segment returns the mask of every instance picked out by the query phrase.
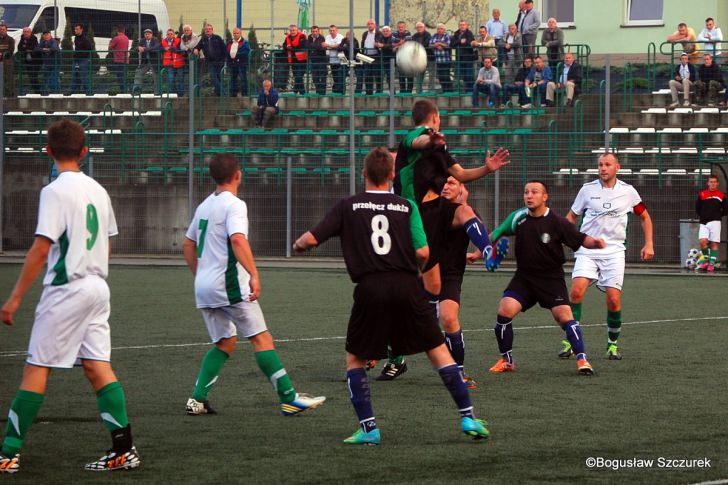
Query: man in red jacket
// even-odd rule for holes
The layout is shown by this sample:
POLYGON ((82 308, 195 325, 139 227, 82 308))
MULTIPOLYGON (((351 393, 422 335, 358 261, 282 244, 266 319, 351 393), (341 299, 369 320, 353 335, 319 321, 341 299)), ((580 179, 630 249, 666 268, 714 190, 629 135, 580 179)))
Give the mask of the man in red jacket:
POLYGON ((289 34, 285 37, 284 46, 283 46, 286 53, 288 62, 292 69, 294 80, 294 86, 293 91, 299 94, 305 94, 305 89, 303 79, 307 61, 307 38, 305 34, 299 31, 297 25, 291 24, 289 27, 289 34))

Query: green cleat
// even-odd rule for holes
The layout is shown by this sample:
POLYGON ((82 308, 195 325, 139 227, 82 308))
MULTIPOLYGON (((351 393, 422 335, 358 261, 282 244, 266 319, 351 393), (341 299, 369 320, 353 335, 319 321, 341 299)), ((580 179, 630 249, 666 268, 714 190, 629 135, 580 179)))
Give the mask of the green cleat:
POLYGON ((474 419, 467 417, 461 417, 461 429, 463 433, 471 437, 475 440, 483 440, 489 438, 490 434, 489 430, 486 428, 487 424, 486 420, 474 419))
POLYGON ((562 350, 557 356, 561 359, 569 359, 574 353, 571 346, 570 342, 566 340, 562 340, 563 349, 562 350))
POLYGON ((622 360, 622 355, 619 353, 617 344, 613 344, 609 344, 607 350, 606 357, 607 355, 608 360, 622 360))
POLYGON ((381 440, 379 428, 376 428, 368 432, 364 432, 360 427, 356 432, 349 437, 342 441, 345 444, 363 445, 372 446, 379 445, 381 440))

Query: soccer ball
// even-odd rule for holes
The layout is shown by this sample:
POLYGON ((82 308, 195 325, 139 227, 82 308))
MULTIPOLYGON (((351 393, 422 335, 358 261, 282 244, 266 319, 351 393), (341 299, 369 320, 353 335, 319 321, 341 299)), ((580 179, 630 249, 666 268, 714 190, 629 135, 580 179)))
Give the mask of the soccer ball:
POLYGON ((698 249, 692 248, 691 248, 688 253, 688 258, 692 258, 697 260, 697 259, 701 253, 698 249))
POLYGON ((396 63, 400 72, 407 76, 412 76, 420 74, 426 70, 427 64, 427 55, 424 47, 419 43, 415 41, 409 41, 400 46, 396 55, 396 63))
POLYGON ((685 261, 685 267, 689 269, 693 269, 697 266, 700 261, 702 254, 698 249, 691 248, 688 253, 687 259, 685 261))
POLYGON ((695 268, 697 264, 697 260, 691 257, 688 257, 685 261, 685 268, 689 269, 693 269, 695 268))

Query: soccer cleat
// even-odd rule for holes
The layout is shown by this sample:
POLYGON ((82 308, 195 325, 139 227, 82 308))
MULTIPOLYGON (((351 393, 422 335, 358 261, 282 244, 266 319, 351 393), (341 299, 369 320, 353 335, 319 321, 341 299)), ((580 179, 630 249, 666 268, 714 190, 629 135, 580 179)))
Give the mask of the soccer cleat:
POLYGON ((402 362, 402 364, 398 365, 392 362, 388 362, 382 370, 381 374, 377 376, 375 380, 380 381, 390 381, 394 379, 407 371, 407 366, 406 362, 402 362))
POLYGON ((9 457, 4 455, 0 453, 0 473, 4 473, 11 474, 19 472, 20 466, 19 462, 20 454, 18 453, 9 457))
POLYGON ((489 370, 490 373, 496 373, 511 372, 515 371, 515 363, 510 363, 506 360, 508 359, 500 358, 489 370))
POLYGON ((121 453, 119 453, 113 450, 109 450, 106 455, 94 462, 86 464, 84 468, 88 471, 108 471, 132 469, 140 466, 140 458, 135 447, 133 447, 128 451, 121 453))
POLYGON ((349 437, 342 441, 345 444, 351 444, 371 446, 379 445, 381 441, 380 430, 376 428, 368 432, 365 432, 360 428, 349 437))
POLYGON ((699 271, 704 272, 709 270, 710 263, 709 262, 705 262, 701 264, 696 268, 696 271, 699 271))
POLYGON ((489 430, 486 427, 488 423, 484 420, 467 417, 461 417, 461 431, 475 440, 481 440, 489 438, 490 434, 489 430))
POLYGON ((370 370, 376 367, 376 365, 378 361, 374 359, 367 359, 365 363, 365 370, 369 371, 370 370))
POLYGON ((188 415, 217 414, 217 412, 210 406, 209 401, 199 402, 192 398, 189 398, 186 405, 186 412, 188 415))
POLYGON ((589 376, 594 375, 594 371, 590 363, 585 359, 579 359, 577 363, 577 367, 579 374, 589 376))
POLYGON ((477 382, 472 378, 463 373, 463 380, 465 383, 467 388, 472 390, 477 389, 477 382))
POLYGON ((502 261, 508 253, 510 243, 508 238, 500 238, 497 243, 494 249, 492 249, 484 256, 485 260, 486 269, 489 271, 495 271, 500 265, 502 261))
POLYGON ((609 344, 607 350, 606 357, 607 355, 608 360, 622 360, 622 355, 618 352, 618 348, 617 344, 609 344))
POLYGON ((309 394, 301 393, 296 393, 296 396, 294 400, 288 403, 281 403, 281 411, 284 416, 291 416, 299 414, 309 409, 314 409, 322 405, 326 401, 326 397, 322 396, 315 397, 309 394))
POLYGON ((572 348, 570 342, 566 340, 562 340, 563 349, 562 350, 557 356, 561 359, 569 359, 574 353, 572 348))
POLYGON ((709 273, 714 273, 715 271, 715 266, 712 264, 708 264, 706 271, 709 273))

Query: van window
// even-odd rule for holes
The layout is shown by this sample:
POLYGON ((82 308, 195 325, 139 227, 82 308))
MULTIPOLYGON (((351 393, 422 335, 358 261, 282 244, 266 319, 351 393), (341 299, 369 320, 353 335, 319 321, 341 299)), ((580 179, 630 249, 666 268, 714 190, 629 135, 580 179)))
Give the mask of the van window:
MULTIPOLYGON (((127 35, 131 38, 138 25, 138 14, 135 12, 121 12, 117 11, 93 9, 70 7, 65 7, 66 22, 72 25, 76 23, 82 23, 84 26, 84 31, 88 32, 89 28, 93 28, 94 37, 98 37, 111 38, 113 32, 117 26, 122 25, 126 27, 127 35)), ((158 31, 157 19, 154 15, 146 14, 141 14, 142 31, 148 28, 157 33, 158 31)))
POLYGON ((4 23, 9 29, 21 29, 25 27, 28 27, 39 9, 39 5, 12 5, 6 4, 4 5, 0 5, 0 23, 4 23))
POLYGON ((36 34, 41 33, 46 30, 53 31, 57 29, 57 25, 53 21, 58 19, 58 15, 54 15, 54 7, 46 7, 42 12, 35 24, 33 28, 33 33, 36 34))

